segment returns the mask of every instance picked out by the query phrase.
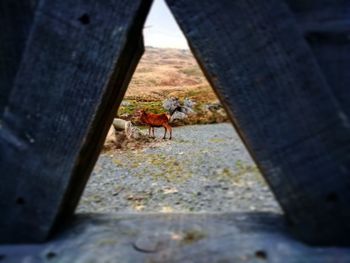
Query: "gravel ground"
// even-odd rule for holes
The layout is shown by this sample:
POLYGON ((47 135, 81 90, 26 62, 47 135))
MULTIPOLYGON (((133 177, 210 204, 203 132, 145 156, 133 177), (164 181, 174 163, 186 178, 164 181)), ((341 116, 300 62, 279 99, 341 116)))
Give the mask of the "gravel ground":
MULTIPOLYGON (((280 208, 234 130, 231 124, 220 124, 189 126, 174 128, 173 133, 173 141, 156 139, 154 143, 142 149, 122 151, 118 150, 112 152, 101 154, 78 207, 78 212, 113 212, 117 211, 130 212, 140 211, 153 212, 175 212, 262 211, 280 212, 280 208)), ((156 129, 158 139, 162 135, 164 129, 156 129)))

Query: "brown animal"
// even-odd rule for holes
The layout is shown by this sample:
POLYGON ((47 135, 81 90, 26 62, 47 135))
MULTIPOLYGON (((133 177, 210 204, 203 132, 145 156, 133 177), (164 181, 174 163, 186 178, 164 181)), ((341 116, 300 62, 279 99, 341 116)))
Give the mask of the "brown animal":
POLYGON ((136 114, 140 117, 140 121, 145 124, 149 126, 149 136, 151 136, 151 131, 152 129, 153 137, 155 137, 154 132, 154 127, 164 127, 165 130, 163 139, 166 139, 166 134, 168 130, 170 135, 169 139, 172 139, 172 128, 169 124, 169 119, 167 115, 165 114, 158 114, 148 113, 147 114, 145 110, 138 110, 136 114))

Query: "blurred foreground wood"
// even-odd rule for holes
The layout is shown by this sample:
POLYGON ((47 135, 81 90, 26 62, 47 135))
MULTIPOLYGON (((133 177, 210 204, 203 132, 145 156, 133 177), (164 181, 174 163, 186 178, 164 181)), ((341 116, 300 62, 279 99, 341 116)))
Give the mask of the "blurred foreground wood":
POLYGON ((345 263, 350 261, 350 249, 310 247, 299 242, 289 235, 284 224, 284 218, 278 214, 259 213, 213 214, 166 214, 139 214, 77 215, 69 227, 61 229, 60 233, 43 245, 34 245, 0 246, 1 262, 11 263, 42 262, 78 263, 99 262, 157 262, 161 263, 168 262, 269 262, 273 263, 310 262, 345 263))
POLYGON ((128 84, 144 49, 141 31, 152 0, 137 0, 132 2, 121 0, 113 1, 101 0, 73 1, 43 0, 37 5, 14 5, 13 1, 7 0, 1 3, 9 14, 0 18, 8 26, 14 25, 15 29, 24 33, 13 39, 12 34, 0 39, 4 41, 0 47, 3 57, 13 62, 5 80, 0 74, 1 91, 0 106, 0 173, 1 177, 0 192, 0 243, 39 242, 46 240, 50 233, 65 220, 71 217, 102 147, 106 135, 115 115, 117 108, 123 97, 128 84), (20 42, 15 50, 22 51, 21 59, 9 52, 12 42, 20 42), (28 19, 16 19, 12 16, 17 14, 18 8, 28 15, 28 19), (28 37, 26 23, 30 20, 30 14, 34 16, 28 37))
MULTIPOLYGON (((236 1, 224 0, 220 1, 202 0, 166 0, 171 10, 189 42, 191 48, 209 81, 226 109, 231 120, 281 206, 294 232, 302 239, 307 242, 320 245, 350 245, 350 193, 349 189, 350 167, 350 119, 346 114, 346 110, 338 101, 338 95, 326 80, 309 46, 299 30, 297 21, 284 1, 274 0, 240 0, 236 1)), ((330 6, 340 8, 346 5, 335 0, 324 12, 334 15, 330 6)), ((304 1, 314 8, 313 1, 304 1)), ((340 31, 344 37, 349 33, 340 31)), ((328 27, 336 31, 332 26, 331 21, 328 27)), ((335 60, 335 65, 342 62, 335 60)))
MULTIPOLYGON (((102 0, 66 1, 50 0, 32 1, 28 4, 15 4, 10 0, 1 1, 0 24, 7 27, 0 39, 1 74, 0 119, 0 243, 43 242, 71 217, 102 147, 103 142, 143 50, 142 31, 152 0, 102 0)), ((327 81, 310 47, 301 31, 293 13, 282 0, 224 0, 220 1, 200 0, 166 0, 186 36, 193 51, 205 74, 227 111, 231 120, 283 209, 291 231, 301 239, 315 245, 350 245, 350 120, 347 107, 348 90, 332 88, 342 80, 327 81)), ((36 259, 55 260, 61 251, 48 251, 61 244, 62 254, 67 253, 68 259, 56 260, 63 262, 88 261, 88 257, 96 259, 98 251, 83 257, 76 251, 88 251, 96 246, 111 245, 106 256, 119 253, 121 259, 127 259, 136 253, 143 259, 162 262, 177 261, 193 258, 204 261, 267 260, 273 262, 309 258, 306 262, 322 261, 320 253, 331 261, 347 259, 341 250, 312 249, 291 240, 276 220, 256 221, 249 218, 240 222, 235 214, 228 217, 206 215, 198 216, 186 215, 126 216, 118 217, 91 217, 62 233, 46 245, 1 247, 0 260, 12 258, 8 252, 15 251, 18 255, 37 251, 36 259), (151 232, 157 239, 166 235, 164 248, 148 236, 151 232), (180 232, 197 223, 200 230, 190 234, 180 232)), ((337 42, 341 38, 341 44, 350 43, 347 31, 338 31, 330 24, 316 30, 337 31, 337 42)), ((330 1, 342 11, 346 1, 330 1)))

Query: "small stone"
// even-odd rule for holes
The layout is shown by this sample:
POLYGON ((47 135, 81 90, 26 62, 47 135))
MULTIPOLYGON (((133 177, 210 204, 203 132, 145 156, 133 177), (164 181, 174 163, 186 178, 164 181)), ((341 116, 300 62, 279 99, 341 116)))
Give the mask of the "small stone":
POLYGON ((160 248, 162 242, 162 238, 154 235, 149 235, 151 236, 142 236, 137 239, 133 244, 134 249, 140 252, 149 253, 159 252, 160 248))

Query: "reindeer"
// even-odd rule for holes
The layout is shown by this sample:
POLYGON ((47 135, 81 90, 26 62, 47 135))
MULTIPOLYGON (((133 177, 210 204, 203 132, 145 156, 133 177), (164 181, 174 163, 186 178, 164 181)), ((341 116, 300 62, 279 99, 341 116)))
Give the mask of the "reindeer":
POLYGON ((151 138, 151 130, 153 134, 153 137, 155 137, 154 132, 154 127, 164 127, 165 130, 163 139, 166 139, 166 134, 168 130, 170 135, 169 139, 173 138, 172 137, 172 128, 169 124, 169 117, 165 114, 158 114, 148 113, 147 114, 145 110, 139 110, 136 112, 136 116, 139 116, 141 122, 149 126, 149 135, 151 138))

